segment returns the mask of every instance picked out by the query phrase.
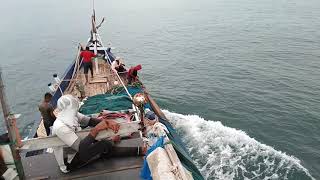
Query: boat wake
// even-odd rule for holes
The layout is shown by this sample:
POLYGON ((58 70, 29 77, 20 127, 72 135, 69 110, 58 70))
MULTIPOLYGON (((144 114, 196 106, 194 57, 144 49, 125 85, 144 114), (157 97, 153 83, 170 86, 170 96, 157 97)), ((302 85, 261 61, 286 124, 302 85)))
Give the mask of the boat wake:
POLYGON ((297 158, 276 150, 271 147, 261 143, 250 137, 243 131, 224 126, 218 121, 207 121, 196 115, 183 115, 163 110, 166 116, 175 128, 187 147, 192 158, 206 179, 314 179, 310 174, 307 169, 302 166, 297 158))

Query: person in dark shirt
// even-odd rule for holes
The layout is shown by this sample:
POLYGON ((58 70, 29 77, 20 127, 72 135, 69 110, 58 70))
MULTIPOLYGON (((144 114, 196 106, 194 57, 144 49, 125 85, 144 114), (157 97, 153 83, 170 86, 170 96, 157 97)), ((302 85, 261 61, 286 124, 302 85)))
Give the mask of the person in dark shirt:
POLYGON ((85 73, 86 83, 90 82, 88 80, 88 72, 90 68, 91 76, 93 79, 93 71, 92 58, 96 56, 94 53, 89 50, 89 47, 85 47, 87 48, 80 53, 80 57, 84 58, 83 59, 84 75, 85 73))
POLYGON ((50 128, 53 124, 56 118, 53 112, 54 110, 53 106, 50 104, 51 98, 52 100, 52 95, 49 93, 45 93, 44 98, 44 99, 40 105, 39 106, 39 110, 43 119, 43 121, 47 135, 49 136, 50 134, 50 128))

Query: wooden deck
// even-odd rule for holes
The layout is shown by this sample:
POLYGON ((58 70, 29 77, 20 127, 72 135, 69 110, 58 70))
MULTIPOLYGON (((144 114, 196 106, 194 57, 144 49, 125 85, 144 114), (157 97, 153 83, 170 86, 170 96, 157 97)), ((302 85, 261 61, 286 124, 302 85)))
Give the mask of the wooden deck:
MULTIPOLYGON (((44 153, 44 154, 27 157, 23 157, 22 161, 25 173, 25 178, 28 179, 68 179, 91 179, 124 180, 130 179, 133 180, 138 180, 141 168, 143 164, 143 156, 125 157, 114 157, 106 159, 98 159, 92 162, 81 168, 66 174, 62 173, 60 170, 53 153, 44 153)), ((135 134, 132 139, 123 140, 115 146, 126 148, 124 147, 135 147, 143 145, 143 141, 139 138, 137 138, 139 134, 135 134)))
POLYGON ((100 179, 117 180, 121 179, 125 180, 129 179, 134 180, 138 180, 141 167, 142 167, 143 159, 142 157, 119 157, 107 159, 99 159, 79 169, 69 173, 65 174, 61 172, 58 166, 55 158, 53 154, 47 153, 45 154, 39 155, 26 158, 23 159, 23 166, 25 171, 25 175, 26 179, 100 179))
MULTIPOLYGON (((143 162, 143 157, 113 157, 109 159, 99 159, 75 171, 65 174, 61 172, 59 168, 53 153, 43 153, 43 154, 26 157, 24 156, 22 159, 26 179, 102 179, 115 180, 140 179, 139 175, 143 162)), ((81 97, 81 94, 79 90, 79 83, 85 91, 85 96, 93 96, 99 94, 103 94, 110 91, 114 85, 114 81, 118 81, 118 85, 121 85, 117 77, 112 72, 109 64, 100 58, 98 61, 99 65, 99 73, 96 72, 95 63, 93 63, 94 75, 92 79, 89 71, 89 83, 85 84, 86 81, 83 68, 79 69, 64 94, 71 94, 77 97, 81 97)), ((117 146, 128 147, 133 147, 142 146, 142 141, 136 133, 133 139, 122 140, 117 146)), ((45 129, 42 121, 42 119, 36 134, 40 137, 46 137, 45 129)), ((126 83, 126 79, 122 79, 124 83, 126 83)), ((53 112, 57 115, 57 111, 53 112)))
POLYGON ((93 65, 94 76, 92 79, 90 72, 88 73, 89 79, 89 83, 85 85, 86 79, 85 81, 85 76, 83 70, 83 68, 79 70, 76 74, 75 78, 75 81, 72 81, 69 87, 65 93, 66 94, 71 94, 77 97, 80 97, 80 93, 77 87, 76 86, 76 82, 80 83, 84 88, 85 94, 87 96, 93 96, 98 94, 102 94, 108 92, 113 86, 115 81, 117 81, 117 77, 113 74, 111 70, 110 65, 100 58, 98 61, 99 65, 99 73, 96 73, 96 68, 94 62, 93 65))
MULTIPOLYGON (((87 82, 86 81, 83 68, 81 68, 76 72, 75 76, 67 89, 64 94, 71 94, 75 96, 80 98, 81 96, 79 89, 76 84, 79 84, 84 88, 85 96, 89 97, 92 96, 99 94, 103 94, 110 91, 114 85, 114 83, 116 80, 120 86, 120 83, 117 77, 112 73, 110 65, 104 60, 102 59, 98 59, 98 61, 99 73, 97 73, 94 61, 93 64, 93 68, 94 76, 92 79, 91 76, 90 70, 88 74, 89 78, 89 83, 85 84, 87 82)), ((46 132, 43 123, 42 119, 37 130, 37 133, 38 137, 47 137, 46 132)), ((121 78, 123 79, 122 80, 126 85, 126 79, 121 78)), ((54 111, 55 115, 57 115, 57 111, 54 111)))

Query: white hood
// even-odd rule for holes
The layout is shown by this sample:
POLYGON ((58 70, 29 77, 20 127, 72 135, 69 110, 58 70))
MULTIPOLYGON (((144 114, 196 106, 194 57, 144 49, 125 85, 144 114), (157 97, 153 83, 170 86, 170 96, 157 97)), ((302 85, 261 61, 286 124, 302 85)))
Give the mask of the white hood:
MULTIPOLYGON (((69 128, 74 132, 75 132, 81 129, 78 120, 78 115, 77 117, 79 106, 79 100, 71 95, 62 95, 58 100, 57 104, 57 108, 59 111, 57 118, 54 123, 52 130, 52 134, 56 136, 56 132, 61 131, 64 127, 68 127, 69 128)), ((66 173, 68 172, 67 168, 64 163, 64 155, 63 148, 64 147, 60 146, 59 147, 55 147, 53 148, 55 157, 62 172, 66 173)), ((70 146, 74 143, 77 138, 78 137, 72 138, 69 135, 62 140, 69 146, 70 146)), ((74 154, 68 154, 68 162, 71 162, 76 153, 72 153, 74 154)))
POLYGON ((77 118, 77 115, 79 107, 79 100, 71 95, 64 95, 59 98, 57 103, 57 107, 59 111, 57 118, 57 120, 59 120, 74 130, 78 129, 79 126, 80 128, 80 125, 77 118))

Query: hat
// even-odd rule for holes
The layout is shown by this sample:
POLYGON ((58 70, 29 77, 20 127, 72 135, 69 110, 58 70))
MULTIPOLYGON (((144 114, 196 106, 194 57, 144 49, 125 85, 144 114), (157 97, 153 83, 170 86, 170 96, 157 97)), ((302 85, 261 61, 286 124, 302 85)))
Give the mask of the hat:
POLYGON ((155 120, 157 120, 157 117, 153 111, 148 111, 145 115, 146 118, 152 121, 155 120))

